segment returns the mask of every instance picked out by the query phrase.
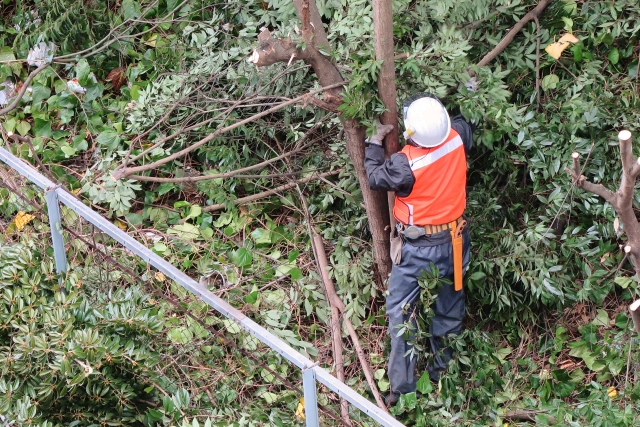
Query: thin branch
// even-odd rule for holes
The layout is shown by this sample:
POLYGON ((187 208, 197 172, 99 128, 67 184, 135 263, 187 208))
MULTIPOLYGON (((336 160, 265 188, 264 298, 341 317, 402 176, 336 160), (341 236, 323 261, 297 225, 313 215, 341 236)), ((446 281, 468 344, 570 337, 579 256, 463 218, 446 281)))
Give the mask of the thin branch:
POLYGON ((0 109, 0 116, 6 114, 15 109, 26 92, 32 80, 42 71, 51 64, 45 63, 37 68, 31 72, 25 81, 20 91, 13 101, 6 107, 4 109, 0 109))
POLYGON ((199 141, 180 151, 155 162, 142 166, 130 168, 121 168, 117 169, 112 173, 112 177, 116 180, 121 179, 133 174, 153 169, 179 158, 200 147, 208 142, 225 133, 236 128, 279 110, 289 105, 294 104, 303 100, 308 96, 316 94, 329 89, 343 86, 347 82, 343 82, 333 84, 300 96, 291 100, 283 103, 228 126, 217 130, 199 141))
MULTIPOLYGON (((215 174, 190 177, 166 178, 136 175, 127 176, 127 179, 130 179, 147 182, 174 183, 195 182, 223 178, 229 178, 233 177, 242 178, 262 178, 275 177, 272 175, 239 175, 245 172, 262 168, 281 159, 291 156, 300 152, 304 147, 300 148, 254 165, 227 172, 215 174)), ((298 174, 310 171, 299 171, 292 174, 298 174)), ((288 174, 278 174, 274 176, 283 176, 288 174)))
MULTIPOLYGON (((246 204, 296 187, 296 185, 306 183, 318 178, 330 176, 340 173, 342 169, 331 171, 316 175, 315 174, 311 176, 277 187, 266 191, 249 196, 243 197, 232 201, 233 204, 238 205, 246 204)), ((227 204, 222 203, 204 207, 202 212, 211 212, 220 210, 225 208, 227 204)))
MULTIPOLYGON (((536 7, 529 12, 518 22, 511 29, 498 44, 497 46, 486 55, 482 59, 477 65, 479 67, 485 66, 498 56, 514 39, 517 34, 521 31, 525 24, 541 15, 539 14, 554 0, 542 0, 536 7)), ((476 74, 471 71, 471 75, 476 74)))

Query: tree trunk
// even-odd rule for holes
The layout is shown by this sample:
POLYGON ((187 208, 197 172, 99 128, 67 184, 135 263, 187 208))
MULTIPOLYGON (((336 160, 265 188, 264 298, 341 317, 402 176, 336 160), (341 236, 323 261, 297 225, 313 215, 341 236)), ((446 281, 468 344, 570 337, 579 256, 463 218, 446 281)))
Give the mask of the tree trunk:
MULTIPOLYGON (((384 144, 386 158, 399 151, 399 142, 397 108, 397 103, 396 99, 397 93, 395 79, 394 43, 393 28, 392 0, 373 0, 373 11, 374 35, 376 59, 383 60, 377 83, 379 96, 387 110, 380 118, 382 124, 390 124, 395 127, 385 138, 384 144)), ((395 192, 388 192, 389 219, 391 228, 395 227, 395 219, 392 213, 395 199, 395 192)))
MULTIPOLYGON (((314 0, 294 0, 294 5, 302 22, 301 34, 306 44, 305 49, 300 49, 290 40, 273 38, 268 30, 264 30, 258 37, 260 44, 254 51, 249 61, 259 66, 265 66, 280 62, 289 62, 293 60, 302 60, 311 65, 322 87, 332 87, 344 80, 336 65, 326 56, 319 52, 317 48, 328 43, 324 26, 314 0)), ((381 279, 386 280, 391 269, 388 223, 389 225, 389 212, 386 194, 372 191, 369 186, 364 164, 364 149, 365 129, 357 121, 341 119, 347 140, 346 149, 353 163, 360 183, 374 246, 375 259, 381 279)), ((324 104, 336 107, 342 103, 341 88, 327 89, 324 95, 324 104)))
POLYGON ((354 165, 359 181, 362 192, 374 246, 374 255, 381 281, 386 280, 391 270, 389 231, 387 227, 389 223, 389 213, 386 193, 371 190, 368 183, 368 179, 364 165, 364 147, 365 131, 364 127, 360 126, 353 120, 342 121, 346 137, 346 149, 349 156, 354 165))

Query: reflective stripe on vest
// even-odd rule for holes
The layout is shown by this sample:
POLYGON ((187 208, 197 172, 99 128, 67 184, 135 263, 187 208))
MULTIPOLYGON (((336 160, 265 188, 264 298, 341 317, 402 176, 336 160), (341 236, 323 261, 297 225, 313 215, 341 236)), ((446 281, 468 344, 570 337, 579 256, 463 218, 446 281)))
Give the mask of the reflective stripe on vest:
POLYGON ((458 218, 463 214, 466 204, 466 158, 462 139, 455 130, 451 129, 449 136, 440 146, 431 148, 405 146, 401 152, 406 155, 415 179, 414 185, 410 194, 405 197, 396 197, 393 213, 395 217, 399 222, 409 225, 437 225, 446 224, 458 218))
POLYGON ((419 157, 411 161, 410 160, 410 164, 412 171, 425 167, 433 163, 448 154, 452 152, 457 148, 463 145, 463 142, 459 134, 439 148, 432 152, 425 155, 419 157))

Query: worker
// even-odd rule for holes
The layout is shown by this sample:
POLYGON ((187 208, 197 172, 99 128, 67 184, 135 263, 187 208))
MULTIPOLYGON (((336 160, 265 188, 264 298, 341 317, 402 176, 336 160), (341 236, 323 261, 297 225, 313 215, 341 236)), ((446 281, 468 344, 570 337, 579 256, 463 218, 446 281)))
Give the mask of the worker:
POLYGON ((421 289, 418 282, 424 272, 429 271, 432 264, 437 268, 441 284, 432 307, 434 312, 429 330, 431 358, 427 369, 432 380, 438 381, 452 356, 452 350, 446 346, 444 340, 447 335, 461 333, 465 307, 465 295, 462 286, 462 275, 469 262, 470 240, 467 222, 463 215, 466 204, 466 188, 467 154, 471 148, 474 128, 461 114, 451 118, 440 100, 433 95, 420 93, 405 101, 403 110, 406 146, 385 161, 382 140, 394 127, 377 122, 374 134, 366 142, 365 165, 370 187, 375 190, 396 192, 393 214, 397 222, 397 245, 392 244, 392 270, 389 278, 386 304, 391 342, 388 370, 390 392, 386 400, 388 406, 394 405, 402 394, 416 391, 416 356, 411 353, 413 333, 399 335, 399 325, 409 323, 415 332, 416 324, 414 312, 421 289))

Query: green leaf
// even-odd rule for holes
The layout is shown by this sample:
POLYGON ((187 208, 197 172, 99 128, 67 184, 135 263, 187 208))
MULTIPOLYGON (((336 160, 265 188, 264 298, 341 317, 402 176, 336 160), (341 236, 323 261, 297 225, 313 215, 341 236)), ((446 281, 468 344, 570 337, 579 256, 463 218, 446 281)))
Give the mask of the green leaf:
POLYGON ((272 242, 272 235, 271 231, 261 228, 256 228, 251 234, 252 237, 257 245, 271 244, 272 242))
POLYGON ((227 331, 232 334, 238 334, 241 330, 241 328, 237 323, 230 319, 225 319, 224 318, 223 323, 227 331))
POLYGON ((20 121, 17 125, 15 130, 22 136, 26 136, 31 128, 31 125, 26 121, 20 121))
POLYGON ((416 407, 417 401, 417 397, 416 392, 412 392, 412 393, 403 394, 400 396, 399 403, 404 409, 408 410, 412 410, 416 407))
POLYGON ((291 277, 291 280, 297 280, 301 278, 302 276, 302 270, 296 267, 289 270, 289 273, 291 277))
POLYGON ((609 53, 608 55, 608 59, 611 63, 611 64, 615 65, 619 62, 620 56, 619 51, 618 49, 614 47, 609 53))
POLYGON ((140 17, 140 10, 138 2, 133 0, 123 0, 122 5, 122 12, 125 20, 136 18, 140 17))
POLYGON ((192 205, 190 208, 189 213, 185 219, 196 218, 201 215, 202 211, 202 208, 198 205, 192 205))
POLYGON ((91 81, 90 77, 91 71, 88 61, 85 59, 80 59, 75 67, 76 78, 78 79, 78 83, 83 87, 87 85, 91 81))
POLYGON ((597 314, 595 318, 592 322, 593 325, 598 326, 603 326, 608 327, 610 322, 608 315, 606 311, 602 309, 597 309, 597 314))
POLYGON ((559 83, 559 78, 558 76, 554 74, 550 74, 550 75, 545 76, 542 81, 542 88, 546 91, 550 89, 554 89, 556 88, 558 83, 559 83))
POLYGON ((629 319, 627 315, 624 313, 619 313, 616 317, 615 321, 616 327, 623 330, 627 328, 629 319))
POLYGON ((49 98, 51 94, 51 90, 47 87, 38 84, 32 85, 32 104, 35 105, 41 103, 45 100, 49 98))
POLYGON ((60 148, 67 158, 68 158, 76 154, 76 150, 75 148, 68 145, 62 145, 60 148))
POLYGON ((48 138, 52 138, 52 132, 51 123, 47 120, 36 118, 34 121, 34 132, 35 136, 48 138))
POLYGON ((243 298, 243 301, 249 304, 254 304, 258 299, 259 294, 258 293, 257 291, 254 291, 252 292, 243 298))
POLYGON ((635 59, 628 65, 628 69, 629 77, 633 79, 637 77, 638 75, 638 71, 639 59, 635 59))
POLYGON ((188 240, 194 240, 200 236, 200 232, 198 227, 192 224, 184 222, 186 223, 176 225, 171 227, 167 231, 167 233, 176 235, 183 239, 188 240))
POLYGON ((485 272, 477 271, 470 276, 470 279, 474 281, 478 281, 484 279, 486 276, 485 272))
POLYGON ((115 131, 116 130, 108 129, 100 133, 96 139, 97 143, 103 146, 108 149, 113 150, 117 148, 120 141, 120 137, 118 135, 115 131))
POLYGON ((234 252, 234 262, 236 266, 240 267, 244 267, 249 266, 252 262, 252 253, 245 248, 240 248, 234 252))
POLYGON ((182 327, 177 327, 172 329, 168 331, 167 336, 170 340, 178 344, 185 344, 189 343, 193 338, 193 334, 188 328, 180 326, 182 327))
POLYGON ((161 196, 176 188, 175 184, 171 183, 161 183, 156 189, 158 196, 161 196))
POLYGON ((260 395, 260 397, 262 397, 268 403, 266 404, 271 404, 275 402, 278 398, 278 395, 274 393, 270 392, 265 392, 260 395))
POLYGON ((433 387, 430 380, 430 377, 427 371, 425 371, 417 382, 416 387, 419 392, 423 394, 428 394, 432 392, 433 391, 433 387))

